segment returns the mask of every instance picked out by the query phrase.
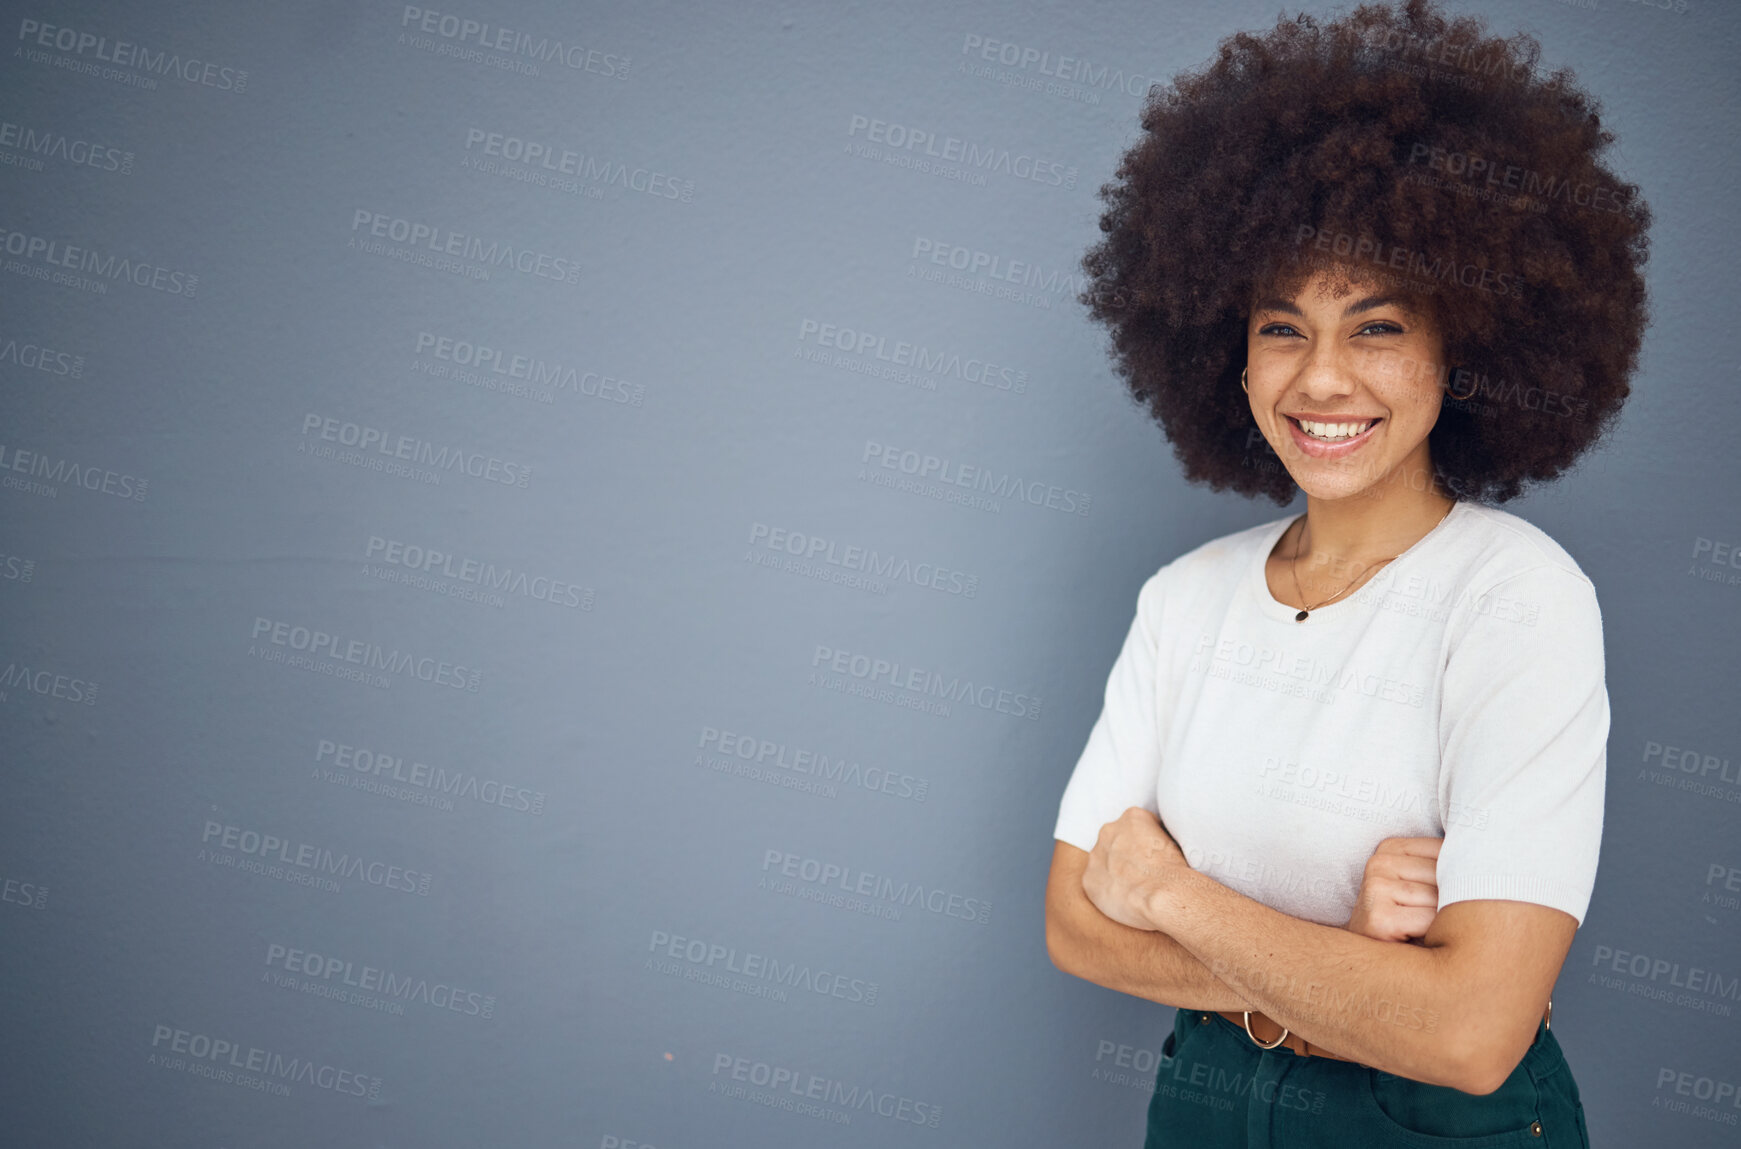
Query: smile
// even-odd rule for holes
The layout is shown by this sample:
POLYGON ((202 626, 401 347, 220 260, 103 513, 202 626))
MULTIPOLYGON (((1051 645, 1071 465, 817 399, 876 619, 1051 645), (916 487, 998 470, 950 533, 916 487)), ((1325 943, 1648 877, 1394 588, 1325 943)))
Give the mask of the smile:
POLYGON ((1294 420, 1312 437, 1329 442, 1337 442, 1352 438, 1365 431, 1378 420, 1370 419, 1354 422, 1323 422, 1298 419, 1294 420))
POLYGON ((1370 438, 1377 427, 1383 422, 1382 418, 1334 421, 1304 420, 1284 415, 1290 425, 1292 437, 1306 454, 1316 457, 1338 457, 1349 452, 1370 438))

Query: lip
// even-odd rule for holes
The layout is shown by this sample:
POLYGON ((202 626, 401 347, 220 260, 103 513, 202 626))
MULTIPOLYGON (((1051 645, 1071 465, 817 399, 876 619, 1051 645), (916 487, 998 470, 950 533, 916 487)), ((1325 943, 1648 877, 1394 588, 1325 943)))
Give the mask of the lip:
MULTIPOLYGON (((1302 453, 1310 457, 1322 459, 1338 459, 1356 451, 1370 439, 1385 421, 1382 417, 1374 417, 1372 425, 1359 435, 1346 441, 1332 444, 1321 442, 1310 437, 1301 429, 1295 417, 1284 415, 1294 442, 1302 453)), ((1313 418, 1313 421, 1334 422, 1356 422, 1362 420, 1340 416, 1326 419, 1313 418)))

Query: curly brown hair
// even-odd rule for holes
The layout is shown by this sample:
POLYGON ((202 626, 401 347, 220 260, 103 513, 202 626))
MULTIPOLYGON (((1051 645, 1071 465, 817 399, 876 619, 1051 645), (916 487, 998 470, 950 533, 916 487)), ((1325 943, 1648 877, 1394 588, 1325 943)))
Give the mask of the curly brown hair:
POLYGON ((1267 35, 1240 33, 1224 39, 1213 62, 1153 88, 1140 115, 1143 134, 1100 190, 1102 238, 1081 260, 1088 279, 1078 298, 1111 333, 1111 358, 1134 398, 1161 424, 1189 480, 1287 505, 1299 489, 1256 429, 1241 381, 1250 309, 1257 293, 1290 298, 1313 272, 1333 267, 1361 282, 1381 281, 1439 327, 1455 393, 1480 389, 1467 403, 1446 396, 1428 442, 1437 480, 1456 497, 1499 504, 1524 493, 1524 484, 1557 478, 1611 426, 1626 398, 1648 316, 1643 274, 1651 215, 1637 185, 1620 181, 1601 160, 1614 138, 1569 69, 1539 74, 1540 44, 1530 34, 1492 38, 1477 18, 1446 19, 1430 0, 1365 5, 1333 24, 1284 15, 1267 35))

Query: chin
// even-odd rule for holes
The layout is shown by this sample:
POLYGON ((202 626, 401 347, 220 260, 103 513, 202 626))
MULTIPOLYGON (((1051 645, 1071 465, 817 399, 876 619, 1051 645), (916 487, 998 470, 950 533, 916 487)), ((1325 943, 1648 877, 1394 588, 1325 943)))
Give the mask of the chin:
POLYGON ((1382 498, 1386 492, 1384 486, 1376 481, 1363 478, 1349 478, 1344 480, 1318 475, 1295 476, 1296 485, 1310 498, 1322 502, 1382 498))

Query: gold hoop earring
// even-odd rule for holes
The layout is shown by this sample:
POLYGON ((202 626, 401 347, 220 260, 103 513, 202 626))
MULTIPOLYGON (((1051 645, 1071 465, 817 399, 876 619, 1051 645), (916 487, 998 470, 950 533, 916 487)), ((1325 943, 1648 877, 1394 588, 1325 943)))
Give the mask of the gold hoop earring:
POLYGON ((1242 368, 1241 379, 1242 389, 1249 395, 1249 389, 1247 379, 1247 374, 1248 368, 1242 368))
MULTIPOLYGON (((1479 389, 1480 385, 1477 379, 1474 386, 1465 394, 1459 394, 1447 387, 1446 394, 1453 399, 1460 401, 1465 401, 1473 397, 1479 389)), ((1447 377, 1454 379, 1457 373, 1461 371, 1461 367, 1452 367, 1447 377)))

